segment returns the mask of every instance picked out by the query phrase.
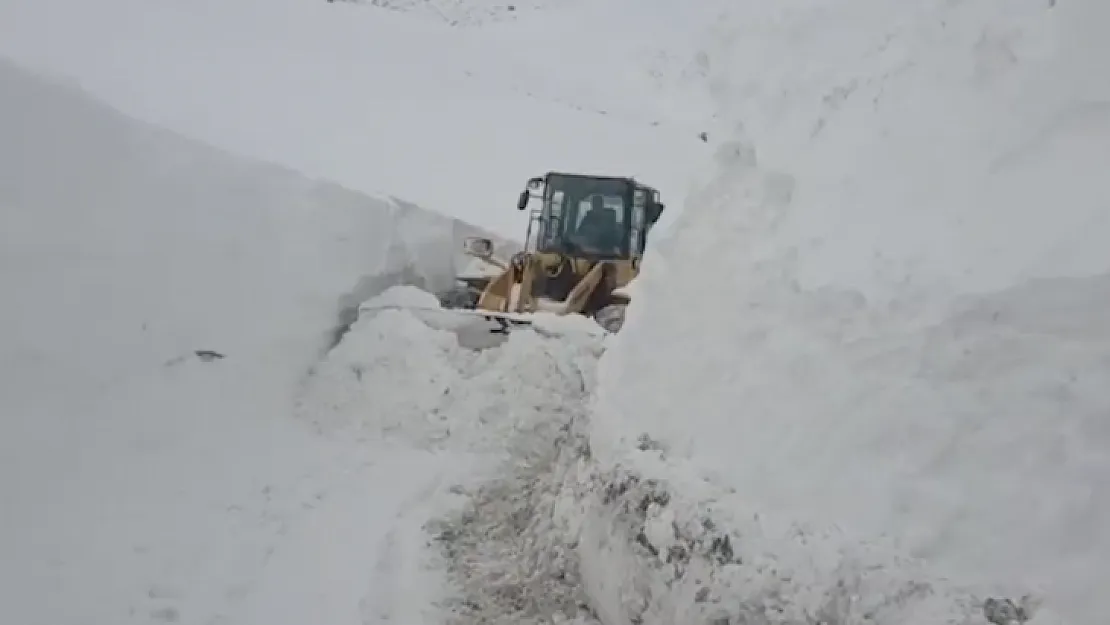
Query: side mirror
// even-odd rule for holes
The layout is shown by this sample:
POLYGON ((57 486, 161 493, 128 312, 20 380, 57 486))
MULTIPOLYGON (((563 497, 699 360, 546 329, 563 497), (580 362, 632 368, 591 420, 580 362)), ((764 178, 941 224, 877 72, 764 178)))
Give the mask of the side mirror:
POLYGON ((517 206, 518 210, 524 210, 526 207, 530 199, 530 193, 527 189, 522 191, 518 199, 517 206))
POLYGON ((464 253, 485 260, 493 256, 493 243, 489 238, 481 237, 467 237, 463 242, 464 253))

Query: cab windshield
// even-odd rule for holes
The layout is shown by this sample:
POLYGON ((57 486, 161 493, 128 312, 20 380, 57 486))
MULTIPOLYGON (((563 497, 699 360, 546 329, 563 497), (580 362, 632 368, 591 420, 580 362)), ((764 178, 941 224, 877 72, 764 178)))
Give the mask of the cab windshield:
POLYGON ((545 243, 547 248, 560 247, 571 253, 580 252, 602 256, 621 256, 627 251, 627 202, 629 187, 627 181, 581 178, 553 175, 548 180, 545 201, 545 220, 549 226, 545 243))

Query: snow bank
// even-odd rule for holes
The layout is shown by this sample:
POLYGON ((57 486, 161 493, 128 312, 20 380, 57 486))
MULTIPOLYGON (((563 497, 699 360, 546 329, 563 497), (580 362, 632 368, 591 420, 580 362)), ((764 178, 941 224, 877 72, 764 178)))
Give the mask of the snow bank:
MULTIPOLYGON (((709 555, 652 600, 687 610, 699 593, 691 577, 719 580, 707 594, 731 618, 772 600, 820 614, 824 592, 842 602, 829 609, 846 623, 876 608, 894 623, 921 623, 974 597, 953 584, 968 584, 976 593, 1032 591, 1047 602, 1034 623, 1054 613, 1076 624, 1101 620, 1100 591, 1110 580, 1110 516, 1105 475, 1110 474, 1110 393, 1105 390, 1110 327, 1105 315, 1110 255, 1104 165, 1110 155, 1110 79, 1093 65, 1108 54, 1099 30, 1110 10, 1102 2, 834 3, 798 0, 785 3, 744 3, 723 15, 706 50, 729 141, 718 144, 718 175, 690 200, 667 252, 649 257, 624 329, 600 365, 601 382, 590 443, 602 466, 637 477, 630 491, 644 503, 629 535, 644 530, 644 549, 664 554, 706 533, 687 524, 700 515, 733 536, 729 550, 740 563, 708 565, 709 555), (648 479, 658 480, 669 505, 651 499, 648 479), (850 605, 837 587, 852 588, 850 605)), ((635 594, 632 582, 616 585, 611 596, 635 594)))
MULTIPOLYGON (((3 61, 0 65, 0 283, 5 300, 0 315, 0 488, 5 513, 0 534, 0 604, 5 622, 50 623, 151 621, 208 622, 243 608, 272 552, 308 509, 331 510, 321 502, 331 490, 359 493, 389 480, 340 468, 360 465, 359 452, 324 445, 298 428, 290 413, 297 383, 332 342, 342 309, 403 277, 428 286, 449 276, 456 259, 446 250, 477 229, 397 201, 375 198, 307 179, 275 166, 245 161, 127 118, 80 93, 34 77, 3 61)), ((363 524, 389 517, 389 493, 383 492, 380 512, 358 511, 363 524)), ((345 535, 354 553, 370 539, 345 535)))

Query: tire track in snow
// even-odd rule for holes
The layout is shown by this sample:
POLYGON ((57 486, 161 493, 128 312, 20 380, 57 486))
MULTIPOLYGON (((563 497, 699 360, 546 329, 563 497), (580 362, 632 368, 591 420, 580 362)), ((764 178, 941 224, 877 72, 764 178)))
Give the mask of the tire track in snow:
MULTIPOLYGON (((380 450, 373 461, 350 472, 339 482, 334 483, 312 508, 303 510, 289 524, 280 541, 273 545, 262 570, 241 598, 241 604, 223 621, 247 625, 296 625, 312 622, 336 624, 363 622, 362 605, 368 593, 385 579, 376 575, 369 563, 382 559, 382 541, 394 536, 401 519, 419 503, 433 497, 449 467, 424 453, 407 453, 403 450, 380 450)), ((415 586, 406 576, 415 572, 403 569, 388 571, 397 582, 415 586)))
POLYGON ((419 607, 423 604, 431 604, 428 587, 434 584, 429 572, 420 570, 426 563, 422 526, 424 520, 431 514, 430 510, 448 472, 453 468, 446 464, 438 469, 436 475, 428 484, 399 506, 390 527, 377 545, 372 577, 367 593, 359 603, 359 607, 362 625, 376 625, 382 623, 396 623, 402 625, 414 625, 426 620, 419 607))
POLYGON ((459 593, 449 603, 454 617, 448 622, 459 625, 531 624, 572 622, 584 625, 597 622, 580 575, 577 548, 577 521, 580 511, 559 508, 572 501, 566 497, 568 483, 574 481, 575 462, 589 453, 579 430, 584 426, 600 344, 593 339, 564 339, 526 333, 513 335, 503 349, 521 359, 510 369, 522 377, 502 381, 503 385, 528 384, 532 393, 519 393, 519 401, 511 410, 517 427, 506 441, 506 454, 493 477, 466 491, 466 501, 458 508, 433 520, 428 527, 445 559, 450 579, 459 593))

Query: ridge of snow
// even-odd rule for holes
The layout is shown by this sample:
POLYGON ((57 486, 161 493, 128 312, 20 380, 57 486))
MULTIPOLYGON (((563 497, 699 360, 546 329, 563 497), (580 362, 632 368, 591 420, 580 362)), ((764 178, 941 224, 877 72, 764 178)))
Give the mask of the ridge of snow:
MULTIPOLYGON (((719 141, 716 173, 687 203, 666 244, 649 253, 623 330, 602 359, 590 441, 601 465, 663 483, 682 501, 670 514, 708 507, 717 526, 738 531, 737 552, 762 551, 760 533, 781 533, 798 524, 814 558, 830 552, 847 561, 878 550, 896 574, 940 592, 999 593, 1043 603, 1030 622, 1097 623, 1103 616, 1101 589, 1110 581, 1107 495, 1110 443, 1104 423, 1110 404, 1105 385, 1110 334, 1106 319, 1110 224, 1105 211, 1110 79, 1092 65, 1108 53, 1096 26, 1110 18, 1105 2, 895 2, 794 0, 780 4, 745 2, 723 11, 706 46, 725 140, 719 141)), ((735 579, 721 593, 731 615, 763 595, 735 579)), ((792 568, 825 589, 837 579, 819 564, 792 568)), ((766 542, 767 556, 782 559, 796 548, 787 540, 766 542)), ((665 595, 682 607, 688 586, 673 586, 665 595)), ((863 606, 884 595, 874 587, 858 592, 863 606)), ((891 622, 937 622, 902 614, 891 622)))

